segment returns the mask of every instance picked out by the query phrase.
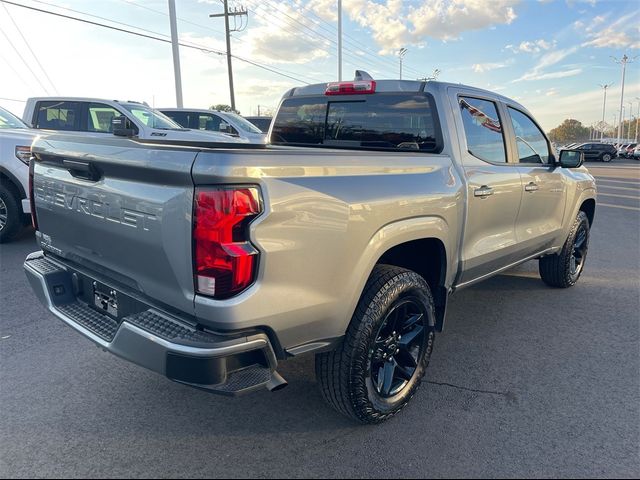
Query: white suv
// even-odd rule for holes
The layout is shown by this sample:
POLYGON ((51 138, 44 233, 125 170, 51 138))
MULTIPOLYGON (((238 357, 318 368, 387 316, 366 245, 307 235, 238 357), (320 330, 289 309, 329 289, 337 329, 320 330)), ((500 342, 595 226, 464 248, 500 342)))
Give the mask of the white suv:
POLYGON ((18 233, 21 227, 29 223, 28 216, 30 212, 29 193, 28 184, 30 151, 32 142, 37 137, 39 132, 29 128, 18 118, 0 107, 0 243, 9 241, 18 233))

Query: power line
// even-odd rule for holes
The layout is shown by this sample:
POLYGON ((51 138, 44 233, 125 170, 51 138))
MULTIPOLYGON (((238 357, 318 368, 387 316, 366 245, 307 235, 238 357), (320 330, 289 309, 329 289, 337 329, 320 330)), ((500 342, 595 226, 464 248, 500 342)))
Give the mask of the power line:
MULTIPOLYGON (((278 4, 269 1, 268 3, 271 4, 271 9, 283 15, 288 18, 278 18, 286 24, 281 26, 282 28, 289 27, 289 31, 295 34, 299 32, 308 35, 306 31, 311 32, 314 36, 318 36, 330 45, 337 46, 337 41, 318 32, 304 23, 278 8, 278 4), (304 29, 304 31, 299 27, 295 24, 301 25, 304 29)), ((363 62, 363 58, 359 58, 353 54, 348 52, 344 52, 343 55, 353 59, 352 64, 360 68, 363 62)), ((254 1, 252 5, 253 7, 253 13, 257 16, 262 17, 263 15, 256 9, 261 7, 265 9, 264 4, 254 1)), ((315 48, 317 48, 317 43, 309 39, 305 36, 299 36, 300 39, 315 48)))
MULTIPOLYGON (((375 53, 363 46, 361 42, 348 34, 343 33, 344 41, 345 44, 350 44, 352 48, 356 48, 363 52, 364 54, 369 56, 385 68, 395 71, 397 66, 393 60, 389 58, 383 57, 375 53)), ((318 20, 317 25, 323 27, 325 31, 327 31, 333 35, 337 35, 337 30, 335 26, 322 18, 314 12, 309 4, 302 6, 302 10, 307 12, 318 20), (329 28, 323 26, 327 25, 329 28)), ((405 65, 403 68, 407 71, 413 71, 417 75, 423 75, 416 69, 405 65)))
POLYGON ((7 34, 4 31, 0 26, 0 32, 5 38, 16 54, 31 73, 36 80, 46 93, 48 95, 50 95, 49 91, 44 85, 40 79, 35 73, 31 67, 28 62, 26 62, 7 34))
MULTIPOLYGON (((177 16, 177 21, 198 27, 217 36, 224 38, 224 34, 215 30, 208 26, 178 17, 177 16)), ((119 0, 123 3, 141 8, 166 17, 168 14, 164 11, 151 8, 137 3, 132 0, 119 0)), ((313 81, 314 82, 321 82, 321 80, 305 75, 301 75, 297 73, 288 72, 298 76, 298 78, 302 77, 313 81)), ((280 55, 272 52, 272 56, 286 62, 290 60, 280 55)), ((231 34, 231 37, 242 43, 247 43, 242 37, 231 34)), ((103 19, 116 23, 120 23, 107 19, 103 19)), ((288 70, 280 69, 285 72, 288 70)), ((31 0, 35 2, 40 0, 31 0)), ((42 4, 46 2, 38 2, 42 4)), ((84 12, 76 12, 80 14, 84 12)), ((132 27, 136 29, 140 27, 132 27)), ((84 14, 90 16, 90 14, 84 14)))
POLYGON ((38 57, 34 52, 31 47, 29 43, 23 34, 20 28, 15 21, 9 10, 5 4, 2 4, 3 7, 12 23, 22 39, 46 78, 57 94, 59 93, 55 85, 47 73, 46 69, 42 65, 38 57))
MULTIPOLYGON (((48 14, 105 28, 112 30, 166 43, 172 43, 169 39, 162 38, 155 36, 109 25, 63 14, 25 5, 20 4, 7 0, 0 0, 0 2, 21 7, 42 13, 48 14)), ((308 82, 301 81, 299 78, 281 72, 275 69, 244 58, 233 54, 234 58, 262 69, 293 80, 297 82, 308 84, 308 82)), ((226 55, 224 52, 195 44, 184 43, 184 41, 179 43, 182 46, 201 51, 205 53, 212 53, 221 56, 226 55)), ((165 35, 157 33, 155 35, 165 35)))

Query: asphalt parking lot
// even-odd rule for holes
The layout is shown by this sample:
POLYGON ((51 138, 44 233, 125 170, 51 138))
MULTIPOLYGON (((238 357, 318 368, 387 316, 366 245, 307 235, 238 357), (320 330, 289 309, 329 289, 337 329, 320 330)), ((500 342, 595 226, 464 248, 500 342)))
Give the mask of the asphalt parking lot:
POLYGON ((278 393, 263 392, 237 399, 221 398, 182 386, 104 353, 47 313, 33 296, 22 271, 23 257, 36 249, 32 232, 27 232, 16 242, 0 246, 0 474, 4 477, 414 477, 640 477, 640 162, 616 161, 610 165, 587 163, 598 179, 599 201, 586 269, 579 285, 569 290, 548 289, 539 279, 535 261, 456 294, 451 300, 446 331, 437 338, 427 381, 409 407, 398 417, 379 427, 361 427, 342 418, 324 405, 315 384, 312 357, 287 361, 280 370, 291 386, 278 393))

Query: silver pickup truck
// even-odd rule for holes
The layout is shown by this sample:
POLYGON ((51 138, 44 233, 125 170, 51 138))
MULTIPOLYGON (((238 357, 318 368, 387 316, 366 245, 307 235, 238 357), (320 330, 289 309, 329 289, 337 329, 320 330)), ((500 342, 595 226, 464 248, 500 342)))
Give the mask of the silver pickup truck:
POLYGON ((542 281, 553 287, 571 287, 583 272, 595 209, 596 188, 579 152, 566 150, 555 156, 544 133, 524 106, 497 94, 465 86, 436 82, 372 80, 361 74, 359 80, 294 88, 285 94, 269 133, 271 145, 185 146, 114 137, 100 139, 58 134, 38 139, 32 148, 31 183, 37 239, 42 250, 27 257, 24 268, 35 292, 51 313, 104 349, 183 384, 220 394, 234 395, 265 387, 273 391, 287 385, 276 369, 286 358, 315 353, 316 374, 324 399, 340 413, 364 423, 380 423, 400 411, 417 391, 430 359, 436 333, 443 330, 447 300, 452 293, 527 260, 538 259, 542 281))

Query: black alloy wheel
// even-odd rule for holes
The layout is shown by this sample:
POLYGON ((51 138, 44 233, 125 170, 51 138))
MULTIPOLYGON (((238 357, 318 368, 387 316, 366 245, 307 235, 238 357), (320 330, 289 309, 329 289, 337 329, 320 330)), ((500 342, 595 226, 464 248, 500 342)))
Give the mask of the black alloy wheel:
POLYGON ((390 398, 400 393, 410 382, 416 373, 418 362, 426 348, 425 337, 427 330, 427 317, 424 307, 417 299, 409 297, 400 299, 390 310, 385 320, 379 330, 373 347, 370 351, 370 365, 369 370, 370 380, 377 394, 384 398, 390 398))

